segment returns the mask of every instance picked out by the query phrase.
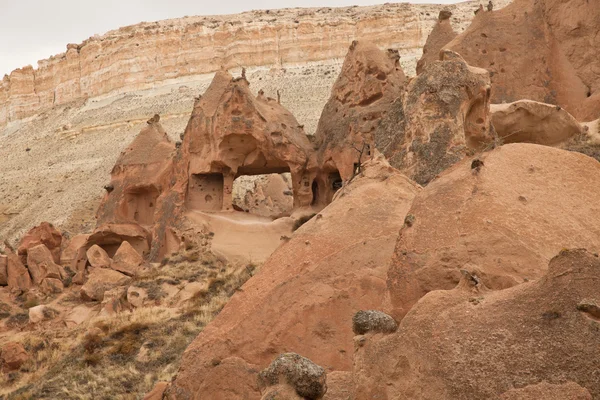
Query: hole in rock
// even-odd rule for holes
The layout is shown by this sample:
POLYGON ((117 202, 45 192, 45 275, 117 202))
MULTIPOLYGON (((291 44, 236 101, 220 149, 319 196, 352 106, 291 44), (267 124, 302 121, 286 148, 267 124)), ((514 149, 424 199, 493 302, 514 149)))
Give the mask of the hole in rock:
POLYGON ((291 215, 294 204, 294 199, 291 174, 288 172, 283 173, 240 175, 234 180, 232 190, 232 205, 234 209, 256 215, 273 218, 277 218, 291 215))
POLYGON ((155 203, 159 194, 157 189, 152 186, 147 187, 140 187, 129 190, 125 195, 125 201, 123 206, 125 215, 127 219, 134 221, 142 225, 151 225, 154 221, 155 203))
POLYGON ((220 211, 223 207, 223 201, 224 179, 222 174, 192 174, 189 180, 186 204, 188 209, 202 211, 220 211))

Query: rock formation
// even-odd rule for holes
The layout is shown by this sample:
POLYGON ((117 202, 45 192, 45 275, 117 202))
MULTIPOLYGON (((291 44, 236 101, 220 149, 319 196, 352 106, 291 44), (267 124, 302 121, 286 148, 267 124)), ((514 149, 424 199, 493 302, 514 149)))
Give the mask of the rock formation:
POLYGON ((280 355, 264 370, 258 375, 258 384, 263 394, 262 400, 275 399, 289 400, 296 399, 318 400, 322 399, 327 390, 326 379, 326 374, 323 368, 322 368, 306 358, 294 353, 286 353, 280 355), (288 387, 296 393, 289 393, 288 387))
POLYGON ((338 191, 333 202, 295 232, 292 238, 277 249, 259 271, 226 306, 213 323, 208 326, 189 347, 183 357, 180 372, 169 390, 175 395, 197 397, 209 392, 216 398, 228 394, 230 399, 261 399, 256 383, 257 371, 265 367, 280 353, 290 349, 308 358, 328 371, 350 371, 352 363, 352 327, 349 322, 357 311, 367 309, 385 309, 385 276, 396 237, 410 203, 419 188, 380 159, 366 162, 363 172, 338 191))
POLYGON ((580 246, 596 252, 600 250, 600 221, 594 204, 600 182, 600 163, 584 155, 548 147, 529 144, 509 144, 459 163, 430 184, 415 198, 406 225, 402 228, 388 276, 388 283, 394 308, 393 317, 400 318, 406 314, 417 300, 432 289, 452 289, 461 278, 460 270, 468 267, 487 288, 499 290, 539 278, 545 273, 548 260, 562 249, 580 246))
MULTIPOLYGON (((76 100, 91 98, 117 91, 122 92, 146 88, 171 79, 216 72, 222 67, 278 65, 310 62, 342 58, 349 43, 355 39, 376 40, 382 48, 394 47, 413 57, 417 57, 433 22, 429 16, 437 14, 442 6, 401 4, 387 4, 383 6, 362 7, 297 9, 254 11, 232 16, 188 17, 133 25, 109 32, 102 36, 94 36, 79 44, 67 44, 66 52, 38 62, 38 70, 29 66, 12 71, 0 81, 0 126, 76 100), (136 71, 129 69, 132 62, 137 66, 136 71)), ((472 7, 472 3, 447 7, 461 15, 460 24, 466 26, 472 16, 466 11, 472 7)), ((496 2, 506 4, 509 0, 499 0, 496 2)))
POLYGON ((527 99, 561 106, 581 121, 591 121, 600 117, 600 81, 598 74, 600 63, 593 49, 600 47, 600 40, 597 35, 600 10, 587 0, 515 0, 505 8, 491 12, 479 12, 467 30, 448 42, 444 43, 447 34, 438 29, 433 31, 429 41, 432 45, 427 54, 446 48, 457 52, 471 65, 488 69, 491 73, 493 103, 508 103, 523 99, 527 99))
POLYGON ((492 105, 490 109, 492 123, 499 139, 504 143, 525 142, 551 146, 563 143, 569 139, 584 133, 585 129, 576 119, 565 110, 559 106, 527 100, 523 100, 512 103, 492 105))
POLYGON ((586 388, 594 398, 600 395, 600 386, 594 372, 600 349, 592 344, 600 340, 598 326, 598 293, 600 288, 596 279, 600 266, 598 257, 584 250, 564 250, 551 260, 545 274, 539 280, 500 291, 489 291, 482 280, 473 280, 473 275, 466 274, 455 289, 433 291, 421 299, 402 321, 397 333, 382 336, 368 335, 356 338, 357 344, 354 373, 356 398, 396 398, 404 396, 416 399, 460 399, 521 398, 551 398, 552 394, 540 397, 531 397, 533 393, 552 393, 547 384, 532 387, 545 381, 564 393, 564 398, 572 398, 568 392, 586 399, 586 388), (569 381, 574 383, 557 386, 569 381))
POLYGON ((390 50, 386 53, 378 49, 375 45, 361 40, 352 42, 341 71, 332 89, 331 97, 323 109, 315 135, 316 144, 320 147, 317 162, 324 177, 320 179, 322 196, 332 198, 333 192, 330 175, 335 175, 346 181, 352 178, 357 171, 359 164, 373 157, 377 133, 376 129, 379 121, 387 111, 392 103, 401 95, 406 78, 400 66, 398 53, 390 50))
POLYGON ((408 84, 402 101, 395 101, 381 120, 377 129, 375 145, 389 159, 391 164, 402 171, 418 183, 427 184, 438 174, 464 157, 469 152, 482 149, 493 141, 489 117, 490 87, 489 75, 487 71, 469 66, 458 54, 448 51, 441 53, 441 60, 425 65, 423 72, 408 84))
POLYGON ((417 64, 416 69, 417 75, 421 74, 427 64, 437 61, 439 58, 439 53, 441 49, 458 35, 453 29, 450 20, 452 13, 446 10, 442 10, 439 14, 438 20, 428 37, 423 49, 423 54, 417 64))

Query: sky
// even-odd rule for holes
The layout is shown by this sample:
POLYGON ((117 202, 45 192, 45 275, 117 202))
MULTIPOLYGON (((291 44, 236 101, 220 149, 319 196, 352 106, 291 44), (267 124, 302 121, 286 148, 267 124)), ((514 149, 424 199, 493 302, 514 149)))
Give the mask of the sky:
MULTIPOLYGON (((380 4, 391 0, 207 0, 36 0, 0 0, 0 78, 14 69, 29 65, 37 69, 37 61, 65 51, 67 43, 79 43, 96 34, 103 34, 108 31, 144 21, 152 21, 196 15, 232 14, 251 10, 296 7, 313 7, 363 5, 380 4)), ((411 0, 410 3, 457 3, 457 0, 411 0)))

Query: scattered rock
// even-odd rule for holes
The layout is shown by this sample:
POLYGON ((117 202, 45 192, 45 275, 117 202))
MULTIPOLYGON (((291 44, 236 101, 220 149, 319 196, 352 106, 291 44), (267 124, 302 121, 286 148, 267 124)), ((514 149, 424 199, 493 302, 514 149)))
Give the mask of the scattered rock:
POLYGON ((396 331, 398 327, 398 325, 392 317, 382 312, 373 310, 369 310, 365 311, 360 311, 355 314, 352 320, 353 324, 353 332, 358 335, 362 335, 368 333, 392 333, 396 331))
POLYGON ((40 285, 43 280, 47 278, 51 278, 59 280, 63 279, 66 275, 63 268, 55 263, 52 255, 49 249, 43 244, 42 244, 29 248, 27 254, 27 267, 31 276, 32 280, 35 285, 40 285))
POLYGON ((279 355, 270 366, 259 374, 258 381, 259 387, 263 393, 271 386, 286 384, 292 387, 301 398, 311 399, 322 399, 327 390, 325 370, 308 359, 292 352, 279 355))
POLYGON ((124 274, 130 276, 136 276, 138 273, 144 261, 141 255, 125 240, 118 249, 113 258, 111 268, 124 274))
POLYGON ((108 268, 111 266, 112 262, 111 258, 108 255, 104 249, 97 245, 93 245, 86 251, 87 258, 91 266, 97 268, 108 268))
POLYGON ((104 298, 104 293, 109 290, 115 287, 127 284, 132 279, 121 273, 110 269, 102 268, 92 268, 89 275, 87 282, 81 287, 80 292, 82 299, 89 301, 102 301, 104 298))
POLYGON ((21 344, 16 342, 8 342, 2 346, 0 355, 2 363, 1 364, 3 371, 11 371, 18 370, 25 362, 29 360, 29 355, 21 344))
POLYGON ((43 222, 38 226, 32 228, 21 240, 17 251, 18 255, 22 257, 22 262, 25 263, 27 253, 30 248, 38 246, 42 244, 46 246, 51 253, 55 263, 60 263, 60 255, 62 239, 62 234, 51 224, 47 222, 43 222))

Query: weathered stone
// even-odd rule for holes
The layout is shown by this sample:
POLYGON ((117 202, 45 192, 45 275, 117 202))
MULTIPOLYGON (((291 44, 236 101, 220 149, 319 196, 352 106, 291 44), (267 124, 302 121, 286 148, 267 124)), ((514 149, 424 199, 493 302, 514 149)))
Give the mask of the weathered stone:
MULTIPOLYGON (((61 254, 60 260, 60 264, 66 266, 70 266, 73 271, 79 271, 78 264, 80 264, 80 260, 85 259, 86 256, 85 245, 89 236, 88 234, 81 234, 75 236, 70 239, 67 245, 63 250, 61 254)), ((84 265, 86 260, 83 260, 84 265)))
POLYGON ((11 291, 25 291, 30 289, 32 285, 31 279, 29 273, 27 269, 21 262, 20 258, 15 254, 12 251, 8 250, 7 259, 7 283, 11 291))
POLYGON ((353 332, 358 335, 362 335, 368 333, 392 333, 396 331, 398 327, 397 322, 390 316, 380 311, 368 310, 366 311, 360 311, 355 314, 352 320, 353 324, 353 332))
POLYGON ((93 245, 88 249, 86 253, 88 261, 92 267, 99 268, 108 268, 111 266, 112 262, 111 258, 108 255, 104 249, 97 245, 93 245))
POLYGON ((2 363, 2 369, 6 371, 11 371, 18 370, 25 362, 29 360, 29 355, 21 344, 16 342, 8 342, 2 346, 0 355, 2 363))
POLYGON ((0 286, 6 286, 8 283, 8 275, 7 271, 8 263, 8 256, 1 254, 0 255, 0 286))
POLYGON ((151 392, 150 392, 144 396, 143 400, 161 400, 163 399, 163 395, 169 384, 168 382, 159 382, 155 384, 155 385, 151 392))
POLYGON ((292 352, 279 355, 269 367, 261 372, 258 379, 259 388, 263 391, 268 387, 283 384, 287 384, 294 388, 297 394, 303 398, 316 400, 323 398, 327 390, 325 370, 308 359, 292 352))
POLYGON ((55 317, 58 313, 57 311, 46 305, 40 305, 29 308, 28 312, 29 316, 29 321, 35 324, 55 317))
POLYGON ((43 244, 28 248, 27 256, 27 267, 31 276, 32 280, 35 285, 40 285, 45 278, 52 278, 60 280, 64 278, 64 270, 54 262, 54 258, 48 248, 43 244))
POLYGON ((138 273, 144 261, 143 257, 126 241, 124 241, 115 254, 111 266, 111 268, 129 276, 136 276, 138 273))
POLYGON ((127 284, 130 280, 130 278, 114 270, 103 268, 92 268, 87 281, 80 290, 80 292, 82 299, 90 301, 103 301, 105 291, 109 290, 115 287, 127 284))
POLYGON ((59 293, 63 292, 64 288, 64 284, 63 283, 60 279, 52 278, 45 278, 41 283, 40 287, 42 291, 46 294, 52 294, 59 293))
POLYGON ((127 290, 127 301, 134 307, 138 308, 143 306, 145 301, 148 297, 147 290, 143 288, 138 287, 131 285, 127 290))
POLYGON ((70 328, 81 324, 90 319, 94 316, 95 312, 90 308, 85 305, 79 305, 72 309, 66 316, 64 321, 67 327, 70 328))
POLYGON ((51 224, 47 222, 43 222, 38 226, 32 228, 21 240, 17 252, 22 258, 23 263, 27 258, 27 253, 30 248, 38 246, 42 244, 46 246, 52 255, 54 262, 58 263, 60 260, 60 252, 62 240, 62 234, 51 224))

